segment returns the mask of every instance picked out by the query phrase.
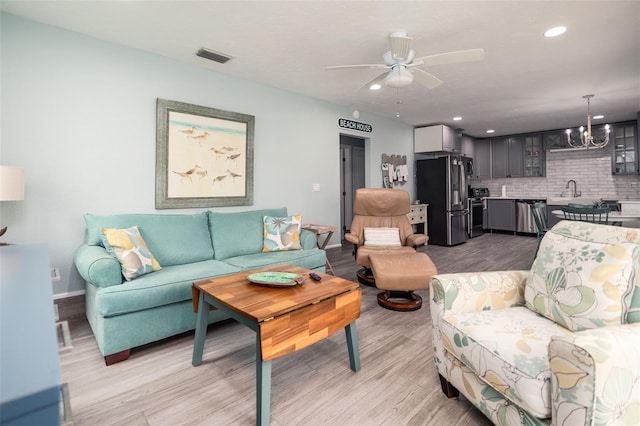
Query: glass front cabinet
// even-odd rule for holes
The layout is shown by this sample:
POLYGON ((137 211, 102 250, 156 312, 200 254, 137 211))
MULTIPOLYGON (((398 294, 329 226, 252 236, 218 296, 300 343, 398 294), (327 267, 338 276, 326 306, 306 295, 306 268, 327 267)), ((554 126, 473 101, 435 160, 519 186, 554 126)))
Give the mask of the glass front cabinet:
POLYGON ((635 174, 639 173, 638 160, 637 127, 637 122, 626 122, 622 123, 616 123, 612 126, 609 137, 612 148, 612 174, 635 174))
POLYGON ((544 166, 545 162, 543 157, 544 151, 542 144, 542 139, 540 135, 529 135, 524 137, 524 177, 535 177, 544 176, 545 174, 544 166))

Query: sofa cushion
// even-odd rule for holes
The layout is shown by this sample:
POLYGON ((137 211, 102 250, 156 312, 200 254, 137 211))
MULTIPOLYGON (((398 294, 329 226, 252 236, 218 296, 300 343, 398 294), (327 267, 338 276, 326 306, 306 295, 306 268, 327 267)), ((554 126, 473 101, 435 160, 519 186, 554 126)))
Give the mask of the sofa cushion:
POLYGON ((194 281, 221 275, 241 272, 240 268, 214 260, 209 260, 190 264, 165 267, 156 273, 144 275, 133 281, 125 282, 120 285, 100 288, 96 294, 95 301, 97 311, 101 316, 108 317, 148 309, 155 307, 184 301, 192 298, 191 288, 194 281))
POLYGON ((326 252, 317 248, 307 250, 283 251, 252 254, 228 258, 224 260, 224 262, 242 269, 243 270, 249 270, 277 264, 287 264, 302 267, 308 269, 315 269, 324 268, 326 264, 326 252))
POLYGON ((622 228, 578 222, 563 222, 561 229, 568 230, 573 232, 559 232, 555 227, 548 231, 541 242, 537 256, 532 266, 531 274, 525 288, 525 301, 528 308, 537 312, 571 330, 576 331, 624 323, 634 287, 633 282, 640 272, 637 261, 640 245, 626 240, 615 233, 629 233, 622 228))
POLYGON ((84 216, 86 223, 85 243, 89 245, 103 246, 102 239, 102 228, 126 228, 137 226, 150 251, 163 267, 213 259, 213 250, 209 233, 207 212, 192 215, 130 214, 99 216, 88 214, 84 216))
POLYGON ((129 281, 138 277, 161 269, 162 268, 148 248, 137 227, 137 226, 125 229, 103 228, 102 231, 103 245, 110 254, 117 258, 121 265, 122 274, 128 282, 129 281))
POLYGON ((251 211, 227 213, 209 212, 209 227, 214 250, 215 250, 215 259, 222 260, 232 257, 262 252, 264 239, 263 216, 287 216, 287 209, 283 208, 257 210, 251 211))
POLYGON ((572 332, 522 306, 511 308, 444 315, 440 329, 443 346, 487 383, 511 400, 536 416, 547 419, 551 414, 550 383, 550 371, 547 348, 552 336, 570 335, 572 332))
POLYGON ((302 221, 302 215, 296 215, 292 216, 263 216, 263 231, 264 235, 263 252, 279 251, 298 250, 302 249, 300 242, 300 236, 302 221))

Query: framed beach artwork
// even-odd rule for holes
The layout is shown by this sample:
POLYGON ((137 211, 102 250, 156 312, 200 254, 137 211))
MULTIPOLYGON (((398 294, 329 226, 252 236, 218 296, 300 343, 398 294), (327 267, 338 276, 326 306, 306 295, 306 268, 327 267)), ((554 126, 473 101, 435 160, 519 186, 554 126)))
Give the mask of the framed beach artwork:
POLYGON ((253 160, 254 116, 157 98, 156 176, 156 209, 253 205, 253 160))

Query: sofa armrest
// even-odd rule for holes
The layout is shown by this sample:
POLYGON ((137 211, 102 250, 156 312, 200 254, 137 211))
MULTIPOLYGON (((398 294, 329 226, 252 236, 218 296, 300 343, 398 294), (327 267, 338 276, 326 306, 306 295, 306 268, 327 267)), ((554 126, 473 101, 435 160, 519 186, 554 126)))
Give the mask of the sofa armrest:
POLYGON ((549 355, 551 374, 552 415, 553 424, 635 424, 640 418, 640 356, 640 323, 634 323, 580 331, 568 336, 557 336, 552 338, 549 347, 549 355))
POLYGON ((74 263, 79 273, 85 280, 85 281, 98 287, 106 287, 121 284, 123 278, 120 263, 101 246, 91 246, 83 244, 76 251, 74 257, 74 263))
POLYGON ((421 246, 425 244, 428 240, 428 236, 427 236, 423 234, 412 234, 408 236, 407 235, 407 240, 406 245, 409 246, 415 247, 416 246, 421 246))
POLYGON ((312 232, 301 228, 300 237, 300 243, 303 249, 303 250, 307 250, 312 249, 317 247, 317 236, 312 232))

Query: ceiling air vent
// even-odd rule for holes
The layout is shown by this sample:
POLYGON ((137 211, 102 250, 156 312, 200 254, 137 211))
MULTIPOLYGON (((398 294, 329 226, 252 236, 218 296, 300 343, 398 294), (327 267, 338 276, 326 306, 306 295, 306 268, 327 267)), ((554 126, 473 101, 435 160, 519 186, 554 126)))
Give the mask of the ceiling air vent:
POLYGON ((223 64, 230 60, 233 57, 228 55, 204 48, 202 48, 197 51, 196 55, 216 62, 223 64))

